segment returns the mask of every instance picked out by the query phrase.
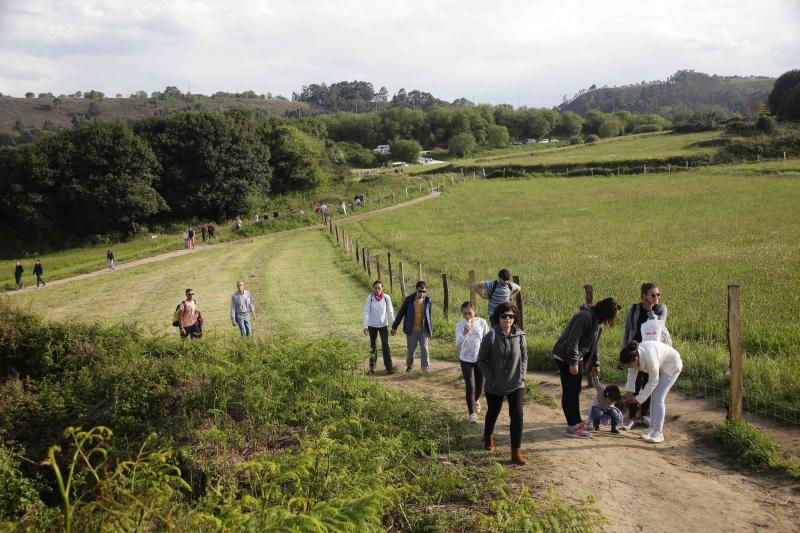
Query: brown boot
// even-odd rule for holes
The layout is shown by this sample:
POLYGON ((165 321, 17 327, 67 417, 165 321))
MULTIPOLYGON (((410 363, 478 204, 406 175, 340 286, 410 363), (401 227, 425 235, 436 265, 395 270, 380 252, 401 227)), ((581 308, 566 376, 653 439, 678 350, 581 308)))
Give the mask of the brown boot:
POLYGON ((494 451, 495 447, 493 438, 493 434, 490 434, 487 439, 485 436, 482 440, 483 448, 488 451, 494 451))
POLYGON ((520 448, 512 448, 511 459, 514 464, 522 466, 526 465, 528 462, 523 456, 520 448))

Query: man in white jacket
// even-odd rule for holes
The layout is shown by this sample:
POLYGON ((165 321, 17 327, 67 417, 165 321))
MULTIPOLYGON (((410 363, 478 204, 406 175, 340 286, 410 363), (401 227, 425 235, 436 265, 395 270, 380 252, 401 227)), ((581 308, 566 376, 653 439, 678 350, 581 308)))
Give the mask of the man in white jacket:
POLYGON ((370 374, 374 374, 377 363, 377 354, 376 337, 380 334, 383 359, 387 373, 394 373, 389 344, 389 337, 388 327, 394 320, 394 311, 390 296, 383 292, 383 283, 378 279, 373 285, 373 290, 366 299, 363 315, 363 330, 365 335, 369 335, 370 341, 370 374))

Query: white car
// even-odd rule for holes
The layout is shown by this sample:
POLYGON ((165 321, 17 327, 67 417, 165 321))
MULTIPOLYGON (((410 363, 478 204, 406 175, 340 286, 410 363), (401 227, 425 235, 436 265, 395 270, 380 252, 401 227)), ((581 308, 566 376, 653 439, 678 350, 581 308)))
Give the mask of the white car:
POLYGON ((549 142, 549 140, 547 139, 543 139, 539 141, 539 144, 545 144, 549 142))

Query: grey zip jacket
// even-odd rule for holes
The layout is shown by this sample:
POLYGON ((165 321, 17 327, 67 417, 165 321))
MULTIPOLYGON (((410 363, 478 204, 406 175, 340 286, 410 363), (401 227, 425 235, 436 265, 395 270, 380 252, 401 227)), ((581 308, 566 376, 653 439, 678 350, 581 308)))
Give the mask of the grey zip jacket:
POLYGON ((478 357, 478 364, 485 379, 485 389, 487 393, 499 396, 507 395, 524 386, 524 380, 527 369, 527 345, 524 331, 514 325, 509 335, 505 336, 499 327, 492 329, 483 339, 480 346, 478 357))
POLYGON ((597 351, 602 328, 596 315, 592 308, 584 304, 576 314, 571 318, 563 332, 553 347, 553 357, 569 365, 581 363, 581 359, 597 361, 597 351))

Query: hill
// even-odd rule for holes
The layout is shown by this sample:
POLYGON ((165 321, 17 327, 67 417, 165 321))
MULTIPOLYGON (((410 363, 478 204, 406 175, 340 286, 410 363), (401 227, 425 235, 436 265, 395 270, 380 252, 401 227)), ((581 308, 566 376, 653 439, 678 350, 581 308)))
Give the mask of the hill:
POLYGON ((234 108, 245 108, 258 110, 269 116, 283 116, 290 112, 306 112, 310 109, 306 103, 283 100, 268 100, 257 98, 213 97, 198 95, 184 95, 179 97, 163 98, 113 98, 91 99, 67 96, 56 97, 20 98, 5 96, 0 97, 0 131, 12 131, 19 120, 24 129, 48 129, 71 128, 75 122, 90 118, 95 118, 107 122, 123 122, 180 111, 197 110, 218 111, 222 112, 234 108))
POLYGON ((564 102, 557 109, 562 112, 572 111, 582 115, 591 109, 598 109, 605 112, 611 112, 623 109, 638 113, 653 113, 672 118, 677 114, 706 110, 717 110, 730 113, 753 114, 761 103, 765 103, 774 84, 775 78, 753 76, 749 77, 710 75, 689 70, 680 70, 664 81, 642 82, 638 84, 616 87, 597 87, 593 85, 588 89, 581 90, 571 99, 564 102))

